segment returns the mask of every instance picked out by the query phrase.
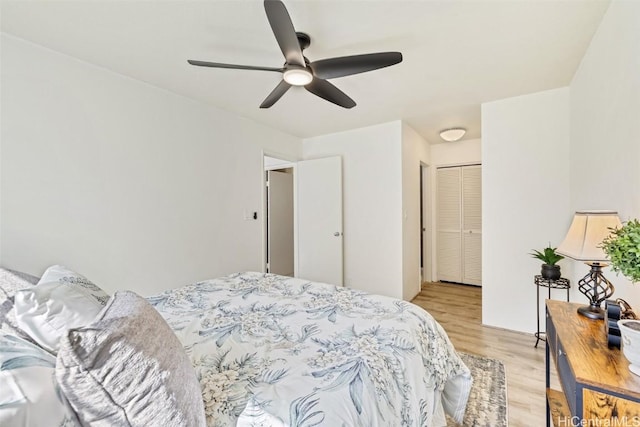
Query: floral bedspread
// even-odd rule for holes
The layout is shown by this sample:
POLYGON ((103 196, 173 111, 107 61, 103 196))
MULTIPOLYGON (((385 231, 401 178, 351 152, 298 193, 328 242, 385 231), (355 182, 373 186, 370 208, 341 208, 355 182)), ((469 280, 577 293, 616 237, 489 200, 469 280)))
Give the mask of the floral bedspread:
POLYGON ((470 372, 458 356, 441 326, 424 310, 410 303, 346 288, 263 273, 240 273, 168 291, 148 299, 169 323, 183 343, 193 363, 201 384, 208 426, 317 426, 445 426, 444 410, 461 422, 471 383, 470 372))

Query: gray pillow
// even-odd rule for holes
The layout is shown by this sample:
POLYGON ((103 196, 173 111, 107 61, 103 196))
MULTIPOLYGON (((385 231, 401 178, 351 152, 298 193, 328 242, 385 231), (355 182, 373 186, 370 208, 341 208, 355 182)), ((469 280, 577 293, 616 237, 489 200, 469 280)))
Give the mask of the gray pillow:
POLYGON ((190 426, 197 427, 206 425, 201 390, 194 370, 179 340, 157 311, 146 300, 132 292, 119 290, 111 299, 92 323, 84 327, 69 330, 68 334, 61 339, 56 366, 56 377, 67 399, 76 412, 80 421, 86 426, 190 426))

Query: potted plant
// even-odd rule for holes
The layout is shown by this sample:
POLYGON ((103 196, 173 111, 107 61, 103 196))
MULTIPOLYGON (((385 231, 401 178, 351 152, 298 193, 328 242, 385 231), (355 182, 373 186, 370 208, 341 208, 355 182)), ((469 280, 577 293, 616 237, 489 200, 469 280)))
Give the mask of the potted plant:
POLYGON ((543 262, 541 269, 541 274, 544 279, 551 280, 557 280, 561 277, 561 273, 560 266, 556 264, 565 257, 556 252, 557 248, 553 248, 549 245, 548 247, 544 248, 542 252, 537 250, 530 254, 531 256, 540 260, 543 262))
MULTIPOLYGON (((609 259, 612 270, 617 273, 621 273, 633 283, 640 282, 640 221, 635 219, 625 223, 622 227, 613 229, 609 236, 603 240, 602 248, 609 259)), ((633 373, 640 376, 640 320, 630 319, 623 319, 618 321, 618 325, 620 329, 622 346, 623 353, 630 363, 629 369, 633 373)))
POLYGON ((635 219, 625 223, 621 228, 613 229, 608 237, 603 240, 602 249, 608 257, 613 271, 617 273, 621 273, 634 283, 640 282, 640 221, 635 219))

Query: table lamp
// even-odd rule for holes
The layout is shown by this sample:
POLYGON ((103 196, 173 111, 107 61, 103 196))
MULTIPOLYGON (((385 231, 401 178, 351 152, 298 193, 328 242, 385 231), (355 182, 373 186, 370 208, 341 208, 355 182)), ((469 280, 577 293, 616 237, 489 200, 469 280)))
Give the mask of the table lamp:
POLYGON ((578 290, 589 299, 589 305, 578 308, 578 313, 592 319, 604 319, 604 311, 601 307, 601 303, 613 295, 615 287, 603 276, 602 269, 607 266, 607 258, 601 247, 602 242, 611 232, 613 228, 621 227, 621 223, 617 213, 613 211, 577 211, 574 216, 572 223, 563 242, 557 247, 557 252, 575 260, 584 262, 590 266, 590 271, 578 283, 578 290))

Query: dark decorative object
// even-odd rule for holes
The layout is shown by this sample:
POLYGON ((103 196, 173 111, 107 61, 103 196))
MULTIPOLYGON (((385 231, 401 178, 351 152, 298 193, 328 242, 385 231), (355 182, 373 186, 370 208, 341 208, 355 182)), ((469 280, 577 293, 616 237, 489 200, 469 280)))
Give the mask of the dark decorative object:
POLYGON ((541 270, 541 274, 543 278, 550 280, 556 280, 560 278, 561 277, 561 273, 560 266, 558 265, 543 264, 541 270))
POLYGON ((556 253, 556 248, 552 248, 550 245, 544 249, 543 252, 536 250, 529 255, 544 262, 543 263, 541 269, 541 275, 544 279, 551 280, 557 280, 561 278, 561 273, 560 266, 556 263, 565 257, 556 253))
POLYGON ((575 260, 583 261, 590 266, 590 270, 578 283, 578 289, 589 299, 589 305, 578 308, 580 314, 591 319, 604 319, 604 311, 601 307, 602 302, 611 297, 615 290, 612 284, 603 276, 602 269, 607 266, 607 258, 602 248, 602 243, 609 235, 613 229, 617 228, 621 224, 616 211, 580 211, 575 213, 574 218, 565 239, 558 248, 558 252, 575 260))
POLYGON ((611 282, 605 278, 602 272, 602 268, 607 266, 607 263, 593 262, 586 262, 591 268, 589 273, 579 280, 578 284, 578 288, 582 294, 586 296, 590 301, 590 305, 581 307, 577 310, 580 314, 593 319, 604 319, 604 312, 601 307, 602 302, 609 298, 613 295, 615 288, 611 282))
POLYGON ((624 319, 637 319, 636 315, 629 304, 624 299, 619 299, 615 300, 605 300, 605 331, 607 334, 609 348, 615 347, 620 348, 621 344, 621 331, 617 321, 624 319))

